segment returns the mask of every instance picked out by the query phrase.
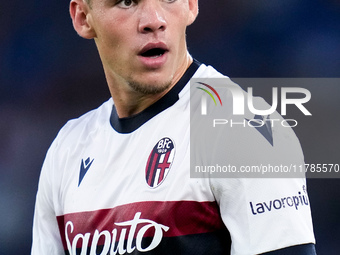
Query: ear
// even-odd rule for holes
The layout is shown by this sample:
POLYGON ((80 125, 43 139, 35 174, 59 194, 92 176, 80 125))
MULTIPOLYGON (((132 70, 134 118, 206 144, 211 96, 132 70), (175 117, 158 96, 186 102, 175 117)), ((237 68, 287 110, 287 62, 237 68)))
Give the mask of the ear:
POLYGON ((198 14, 198 0, 188 0, 189 8, 189 9, 188 26, 192 24, 195 20, 198 14))
POLYGON ((96 35, 94 30, 92 26, 89 21, 91 17, 89 13, 90 8, 86 2, 82 0, 71 0, 69 8, 71 18, 72 18, 73 27, 79 35, 80 36, 86 39, 92 39, 97 36, 96 35))

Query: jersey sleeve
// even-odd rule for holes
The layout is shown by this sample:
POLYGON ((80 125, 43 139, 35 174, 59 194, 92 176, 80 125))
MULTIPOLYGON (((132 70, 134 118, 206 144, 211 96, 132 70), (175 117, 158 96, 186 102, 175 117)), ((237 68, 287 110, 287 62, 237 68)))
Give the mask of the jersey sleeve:
MULTIPOLYGON (((286 177, 278 174, 276 178, 272 176, 268 178, 259 178, 259 175, 244 175, 239 178, 210 178, 211 189, 220 208, 220 212, 223 220, 230 233, 232 243, 231 254, 235 255, 258 254, 311 243, 315 243, 310 207, 307 191, 306 180, 303 175, 286 177)), ((256 128, 230 128, 228 132, 227 141, 217 141, 218 146, 223 147, 227 163, 234 166, 239 170, 246 166, 248 170, 257 169, 266 166, 266 170, 271 169, 281 170, 287 168, 297 166, 304 166, 304 158, 300 143, 292 129, 281 125, 270 126, 271 140, 256 128)), ((276 112, 271 118, 282 119, 276 112)))
POLYGON ((64 254, 63 248, 60 236, 56 215, 54 208, 53 195, 54 197, 53 186, 53 153, 55 146, 55 141, 51 146, 47 153, 41 172, 36 199, 36 203, 35 208, 33 224, 33 241, 32 245, 31 254, 34 255, 48 254, 55 255, 64 254))
POLYGON ((257 254, 281 249, 287 247, 315 242, 314 237, 308 198, 306 194, 303 190, 305 186, 305 180, 301 179, 214 179, 212 182, 215 197, 220 207, 220 211, 222 218, 230 233, 232 242, 231 254, 257 254))

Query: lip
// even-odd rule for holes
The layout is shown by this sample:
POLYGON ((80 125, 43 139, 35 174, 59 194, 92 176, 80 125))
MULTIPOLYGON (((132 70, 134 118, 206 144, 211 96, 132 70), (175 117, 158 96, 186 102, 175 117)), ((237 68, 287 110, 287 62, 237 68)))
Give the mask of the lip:
POLYGON ((168 46, 165 43, 161 42, 150 42, 152 43, 148 43, 141 48, 138 53, 139 60, 141 61, 142 65, 148 69, 157 69, 162 67, 166 62, 168 56, 169 50, 168 46), (143 56, 144 53, 153 49, 160 49, 164 51, 163 55, 157 56, 152 56, 154 57, 148 56, 143 56))

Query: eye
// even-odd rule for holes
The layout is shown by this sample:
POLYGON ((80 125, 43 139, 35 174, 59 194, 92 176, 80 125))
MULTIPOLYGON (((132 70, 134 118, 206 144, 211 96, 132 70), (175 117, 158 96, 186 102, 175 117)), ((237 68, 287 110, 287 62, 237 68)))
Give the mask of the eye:
POLYGON ((125 8, 126 9, 131 7, 136 4, 136 2, 132 0, 121 0, 117 2, 116 5, 117 6, 121 8, 125 8))

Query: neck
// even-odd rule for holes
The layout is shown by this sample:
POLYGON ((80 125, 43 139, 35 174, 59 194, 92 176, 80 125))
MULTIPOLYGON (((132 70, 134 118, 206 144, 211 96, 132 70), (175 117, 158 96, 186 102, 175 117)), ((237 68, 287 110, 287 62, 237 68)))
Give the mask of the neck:
POLYGON ((107 74, 107 78, 111 95, 114 101, 117 113, 120 118, 129 117, 139 113, 157 101, 161 98, 176 85, 190 65, 193 61, 192 57, 188 53, 184 60, 175 73, 169 87, 163 91, 159 93, 155 94, 143 94, 139 92, 135 91, 128 86, 121 85, 126 81, 119 82, 117 79, 110 78, 107 74))

